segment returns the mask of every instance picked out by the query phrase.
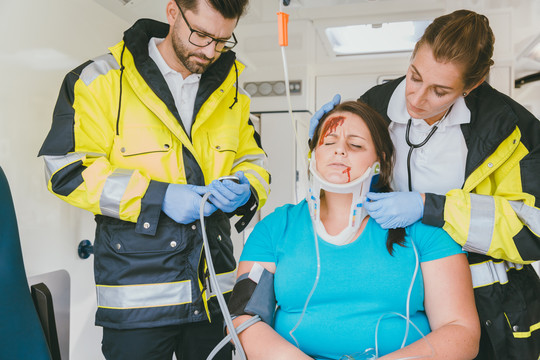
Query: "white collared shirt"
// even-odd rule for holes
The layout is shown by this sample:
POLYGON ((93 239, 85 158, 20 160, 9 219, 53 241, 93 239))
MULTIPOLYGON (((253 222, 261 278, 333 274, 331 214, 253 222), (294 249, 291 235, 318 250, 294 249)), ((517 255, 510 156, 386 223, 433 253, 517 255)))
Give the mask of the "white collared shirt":
POLYGON ((164 39, 156 38, 155 37, 150 39, 148 46, 149 55, 154 61, 158 67, 168 85, 185 128, 188 135, 190 134, 193 118, 194 105, 196 96, 198 90, 201 77, 201 74, 191 74, 184 79, 181 74, 170 68, 163 58, 157 47, 164 39))
MULTIPOLYGON (((443 195, 450 190, 462 187, 464 182, 466 159, 468 151, 460 124, 469 123, 471 114, 463 98, 459 97, 445 118, 437 123, 438 128, 425 145, 413 150, 410 163, 411 167, 412 190, 424 193, 428 192, 443 195)), ((407 157, 410 148, 406 141, 406 127, 410 116, 407 111, 405 100, 405 78, 395 90, 390 99, 387 114, 392 121, 389 127, 390 134, 396 151, 396 161, 394 169, 392 186, 395 191, 408 191, 407 157)), ((421 144, 433 128, 422 119, 412 119, 409 137, 412 144, 421 144)))

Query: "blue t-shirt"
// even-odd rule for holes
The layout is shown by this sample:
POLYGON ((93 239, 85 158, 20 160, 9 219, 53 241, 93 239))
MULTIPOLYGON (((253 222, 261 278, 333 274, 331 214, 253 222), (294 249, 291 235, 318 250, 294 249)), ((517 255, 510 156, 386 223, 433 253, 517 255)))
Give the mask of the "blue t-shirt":
MULTIPOLYGON (((375 332, 379 318, 383 317, 378 327, 378 343, 379 355, 384 355, 399 349, 404 338, 406 321, 392 312, 406 315, 406 300, 416 264, 416 258, 410 242, 412 237, 421 263, 461 253, 461 249, 444 230, 417 222, 406 229, 405 246, 394 245, 393 256, 388 253, 386 246, 387 231, 370 218, 364 230, 354 242, 339 247, 318 238, 320 257, 320 277, 301 323, 293 334, 303 352, 317 359, 337 359, 346 354, 360 353, 369 348, 375 348, 375 332)), ((295 344, 289 333, 299 320, 307 298, 315 282, 317 266, 315 240, 306 200, 297 205, 286 205, 278 208, 256 225, 245 245, 240 261, 272 262, 276 264, 274 287, 278 306, 275 317, 274 329, 290 342, 295 344)), ((410 301, 410 318, 425 335, 431 330, 423 306, 424 296, 423 278, 419 267, 410 301)), ((410 325, 407 345, 417 340, 422 336, 410 325)))

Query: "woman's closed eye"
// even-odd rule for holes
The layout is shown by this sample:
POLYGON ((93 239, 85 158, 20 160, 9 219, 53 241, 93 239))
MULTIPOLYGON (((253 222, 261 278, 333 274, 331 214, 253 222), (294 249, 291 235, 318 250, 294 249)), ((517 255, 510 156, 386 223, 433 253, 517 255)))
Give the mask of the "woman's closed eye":
POLYGON ((433 91, 436 96, 438 97, 442 97, 448 94, 447 92, 442 92, 436 89, 433 90, 433 91))

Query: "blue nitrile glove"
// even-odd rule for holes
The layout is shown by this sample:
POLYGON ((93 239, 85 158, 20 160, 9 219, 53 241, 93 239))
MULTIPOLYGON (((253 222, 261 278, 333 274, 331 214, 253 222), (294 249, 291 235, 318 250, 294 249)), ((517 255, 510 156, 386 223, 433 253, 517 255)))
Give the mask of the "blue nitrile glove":
POLYGON ((321 119, 326 113, 330 112, 333 108, 339 104, 341 100, 341 96, 338 94, 336 94, 331 101, 323 105, 320 109, 316 111, 310 120, 309 135, 309 139, 312 139, 315 132, 315 130, 321 119))
MULTIPOLYGON (((169 184, 162 205, 162 210, 172 219, 178 223, 188 224, 200 218, 200 208, 203 195, 211 190, 208 186, 199 186, 187 184, 169 184)), ((209 216, 218 209, 215 206, 208 202, 204 206, 204 216, 209 216)))
POLYGON ((369 215, 384 229, 390 229, 406 227, 414 223, 423 217, 424 205, 421 194, 417 192, 399 192, 379 193, 369 192, 365 197, 371 201, 364 202, 364 207, 369 215))
POLYGON ((249 200, 251 194, 250 183, 241 170, 235 174, 239 179, 241 183, 237 183, 231 180, 226 180, 222 181, 218 180, 214 180, 209 186, 212 195, 208 198, 216 207, 226 213, 231 213, 244 204, 249 200))

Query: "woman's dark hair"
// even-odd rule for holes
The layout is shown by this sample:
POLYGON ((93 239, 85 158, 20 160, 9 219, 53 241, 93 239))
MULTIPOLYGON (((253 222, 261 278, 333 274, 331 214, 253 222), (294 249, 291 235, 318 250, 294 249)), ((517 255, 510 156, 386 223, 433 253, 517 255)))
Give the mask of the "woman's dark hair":
POLYGON ((491 66, 495 63, 492 59, 495 39, 487 17, 468 10, 458 10, 449 14, 438 17, 428 26, 423 35, 416 44, 412 55, 413 59, 420 47, 425 44, 431 48, 434 58, 440 62, 451 62, 464 66, 463 81, 465 89, 469 89, 487 76, 491 66))
MULTIPOLYGON (((323 116, 315 130, 313 137, 309 143, 309 148, 313 152, 319 143, 322 132, 325 128, 324 124, 327 119, 332 118, 337 112, 348 112, 359 116, 364 122, 368 128, 371 136, 380 165, 380 172, 377 183, 373 185, 373 190, 379 192, 388 192, 392 191, 390 183, 391 183, 394 160, 394 147, 388 129, 388 124, 377 111, 365 103, 358 101, 348 101, 337 105, 334 109, 323 116)), ((393 255, 393 245, 397 244, 403 247, 405 231, 405 228, 389 229, 389 231, 386 245, 389 253, 393 255)))
POLYGON ((178 5, 184 10, 191 10, 189 11, 197 12, 199 1, 205 1, 220 13, 224 18, 229 19, 238 19, 243 16, 246 11, 249 0, 175 0, 178 5))

